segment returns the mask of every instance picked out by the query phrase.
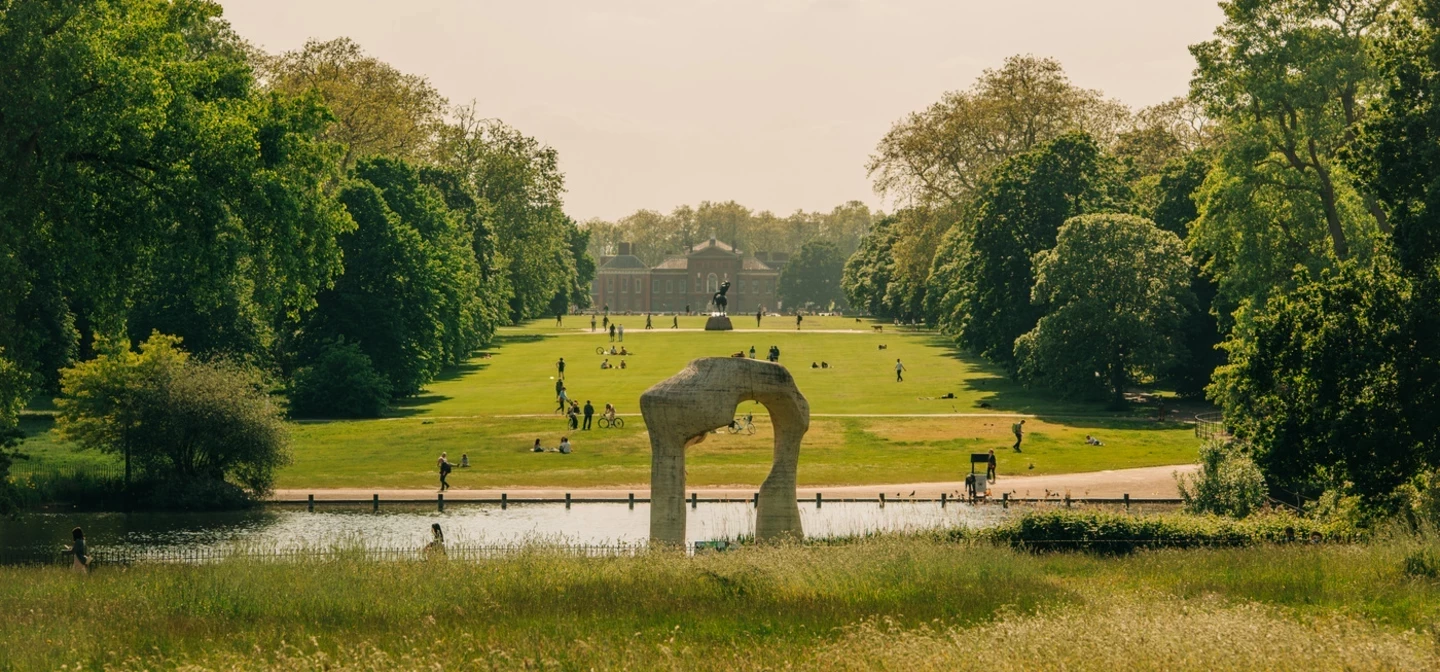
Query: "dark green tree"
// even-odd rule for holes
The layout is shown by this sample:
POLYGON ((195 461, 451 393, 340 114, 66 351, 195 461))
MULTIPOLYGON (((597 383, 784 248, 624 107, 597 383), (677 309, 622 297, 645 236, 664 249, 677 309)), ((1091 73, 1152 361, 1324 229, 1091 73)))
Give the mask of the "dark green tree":
POLYGON ((313 364, 298 369, 293 376, 289 392, 290 414, 295 417, 328 418, 380 418, 391 398, 389 381, 374 370, 369 357, 356 345, 342 340, 324 345, 313 364))
POLYGON ((951 240, 946 250, 958 256, 945 262, 956 267, 942 270, 941 277, 954 278, 957 284, 932 289, 947 297, 936 304, 938 314, 951 316, 958 343, 996 362, 1012 367, 1015 339, 1034 328, 1043 311, 1030 301, 1033 282, 1032 255, 1052 247, 1062 223, 1077 215, 1119 208, 1107 182, 1105 161, 1095 141, 1084 134, 1068 134, 1003 163, 968 218, 960 223, 962 241, 951 240))
MULTIPOLYGON (((1223 337, 1213 304, 1219 290, 1213 279, 1201 272, 1204 261, 1192 264, 1191 290, 1195 297, 1193 309, 1188 312, 1182 329, 1184 349, 1168 376, 1181 396, 1200 398, 1211 381, 1214 370, 1224 363, 1225 356, 1219 345, 1223 337)), ((1191 152, 1167 163, 1161 168, 1154 185, 1152 219, 1159 228, 1175 234, 1183 241, 1187 238, 1190 225, 1200 216, 1194 194, 1201 188, 1210 170, 1207 152, 1191 152)), ((1203 250, 1191 250, 1191 255, 1204 255, 1203 250)))
POLYGON ((792 307, 814 306, 823 310, 835 305, 843 305, 845 297, 841 284, 845 263, 836 244, 826 241, 818 241, 805 244, 783 269, 779 279, 779 297, 792 307))
POLYGON ((891 249, 898 235, 895 225, 897 221, 894 217, 886 217, 877 222, 874 226, 861 240, 859 248, 845 263, 841 281, 841 287, 850 305, 870 315, 881 317, 895 317, 885 302, 894 264, 891 249))
POLYGON ((1014 347, 1020 378, 1070 395, 1110 399, 1116 406, 1124 404, 1124 392, 1138 380, 1157 376, 1171 366, 1181 352, 1180 327, 1194 300, 1190 293, 1191 270, 1179 237, 1133 215, 1088 215, 1071 219, 1060 229, 1055 247, 1036 254, 1033 301, 1046 312, 1033 329, 1016 340, 1014 347))

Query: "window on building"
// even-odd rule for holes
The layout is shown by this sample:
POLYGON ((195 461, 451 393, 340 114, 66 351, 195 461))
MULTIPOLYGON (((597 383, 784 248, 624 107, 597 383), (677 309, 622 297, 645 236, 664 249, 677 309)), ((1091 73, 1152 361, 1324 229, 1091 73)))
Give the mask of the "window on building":
POLYGON ((673 293, 673 280, 667 280, 665 285, 666 289, 665 290, 666 294, 669 294, 673 293))
POLYGON ((719 280, 716 274, 710 273, 707 279, 707 287, 706 292, 712 294, 719 291, 719 280))
POLYGON ((606 294, 613 294, 615 289, 614 280, 614 276, 607 276, 606 281, 606 294))

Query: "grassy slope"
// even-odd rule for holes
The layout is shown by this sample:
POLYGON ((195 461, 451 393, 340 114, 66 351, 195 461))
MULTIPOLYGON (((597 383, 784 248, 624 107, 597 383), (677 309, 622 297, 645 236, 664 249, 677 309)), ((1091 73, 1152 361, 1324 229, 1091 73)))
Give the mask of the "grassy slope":
POLYGON ((772 669, 791 664, 800 669, 1120 669, 1306 669, 1434 669, 1440 662, 1435 629, 1440 621, 1440 581, 1406 577, 1400 567, 1414 540, 1349 547, 1288 547, 1153 552, 1115 559, 1072 554, 1032 555, 989 546, 946 544, 919 538, 888 538, 847 545, 749 549, 717 556, 590 559, 544 552, 478 563, 393 563, 257 564, 240 561, 214 566, 147 566, 100 569, 83 580, 61 567, 0 569, 0 669, 57 669, 64 663, 91 668, 150 669, 181 664, 248 669, 587 669, 772 669))
MULTIPOLYGON (((1196 443, 1188 428, 1109 414, 1097 405, 1054 401, 1012 383, 997 370, 964 356, 929 333, 875 333, 870 325, 845 318, 808 318, 801 333, 792 332, 794 321, 768 317, 764 327, 783 331, 753 331, 754 318, 735 318, 736 333, 702 333, 703 317, 681 318, 682 332, 670 331, 668 318, 656 318, 656 331, 645 333, 643 317, 620 317, 628 330, 624 345, 640 354, 625 357, 628 369, 600 371, 596 346, 610 346, 608 336, 588 332, 588 322, 572 318, 558 331, 550 320, 504 330, 493 351, 446 375, 397 410, 396 417, 378 421, 299 423, 294 428, 295 464, 279 474, 279 487, 426 487, 434 482, 433 461, 438 452, 468 453, 475 468, 455 475, 452 482, 461 487, 631 485, 648 481, 649 448, 641 417, 629 416, 625 430, 591 431, 572 438, 578 452, 570 456, 529 454, 528 449, 536 438, 553 447, 568 431, 553 411, 554 362, 564 356, 569 386, 577 399, 616 403, 621 413, 638 413, 638 395, 697 357, 728 354, 755 346, 759 356, 777 344, 816 414, 1032 413, 1024 456, 1010 454, 1009 418, 815 418, 808 436, 799 477, 803 485, 838 485, 959 479, 968 471, 967 453, 998 449, 1001 474, 1046 474, 1183 463, 1195 459, 1196 443), (899 356, 910 369, 905 383, 894 382, 893 362, 899 356), (1099 449, 1084 444, 1085 434, 1099 435, 1107 444, 1099 449), (829 361, 834 369, 810 369, 814 361, 829 361), (541 415, 536 418, 495 417, 508 415, 541 415), (937 399, 954 392, 955 400, 937 399)), ((760 430, 754 437, 714 435, 689 452, 689 479, 695 485, 759 485, 769 467, 771 437, 763 406, 747 403, 738 412, 755 412, 760 430)), ((95 460, 96 456, 78 456, 46 435, 39 419, 26 426, 35 436, 25 447, 41 463, 95 460)))

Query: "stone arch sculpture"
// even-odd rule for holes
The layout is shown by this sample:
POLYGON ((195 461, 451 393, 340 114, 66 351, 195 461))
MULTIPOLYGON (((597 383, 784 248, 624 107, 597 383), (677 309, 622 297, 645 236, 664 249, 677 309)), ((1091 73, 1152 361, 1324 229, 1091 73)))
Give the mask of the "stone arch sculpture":
POLYGON ((684 545, 686 524, 685 479, 685 448, 700 443, 712 431, 733 421, 738 403, 754 400, 766 406, 774 425, 774 454, 772 470, 760 488, 756 511, 756 538, 762 542, 804 536, 796 494, 797 469, 801 442, 808 429, 810 417, 808 402, 799 391, 791 374, 780 364, 744 358, 703 358, 692 361, 684 370, 650 388, 641 396, 640 405, 649 433, 652 450, 651 517, 650 535, 652 543, 684 545))

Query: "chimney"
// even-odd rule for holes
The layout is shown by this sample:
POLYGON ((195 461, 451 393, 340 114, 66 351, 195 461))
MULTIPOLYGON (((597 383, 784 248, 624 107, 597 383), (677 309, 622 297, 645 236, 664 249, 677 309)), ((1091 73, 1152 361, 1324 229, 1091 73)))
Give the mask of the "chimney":
POLYGON ((632 246, 630 242, 619 242, 619 256, 626 256, 632 254, 632 246))

